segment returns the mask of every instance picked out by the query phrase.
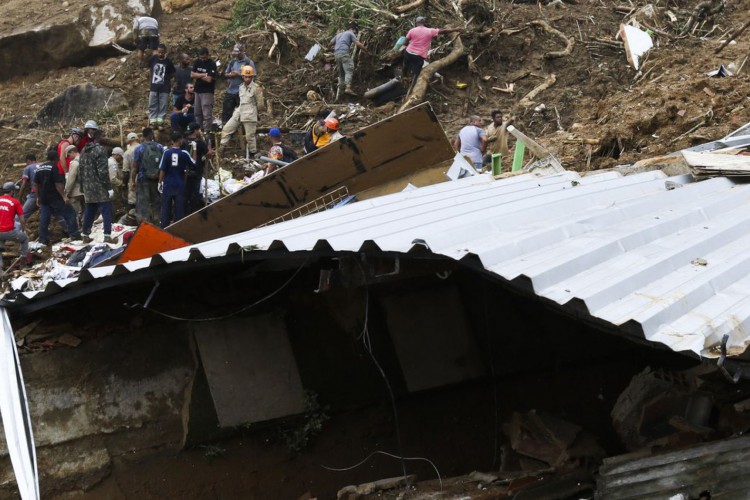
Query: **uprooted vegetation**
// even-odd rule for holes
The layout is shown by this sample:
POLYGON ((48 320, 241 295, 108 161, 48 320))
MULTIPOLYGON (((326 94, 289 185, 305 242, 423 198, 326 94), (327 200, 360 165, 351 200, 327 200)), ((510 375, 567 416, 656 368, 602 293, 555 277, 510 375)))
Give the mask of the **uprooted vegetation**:
MULTIPOLYGON (((354 88, 360 94, 393 78, 400 70, 400 57, 390 49, 412 25, 415 15, 425 15, 431 27, 463 27, 461 35, 443 35, 433 41, 432 67, 426 68, 414 94, 377 108, 362 96, 351 100, 366 107, 343 123, 347 133, 422 100, 429 100, 450 136, 460 128, 471 113, 486 116, 495 108, 515 116, 515 125, 556 153, 566 167, 583 171, 630 163, 724 135, 750 119, 745 101, 749 89, 745 64, 750 38, 746 32, 716 55, 717 48, 743 25, 749 12, 747 0, 733 4, 688 0, 664 4, 603 2, 530 4, 478 0, 395 3, 379 0, 284 2, 277 0, 224 0, 216 2, 200 1, 181 11, 161 16, 163 38, 173 55, 184 52, 194 56, 200 46, 208 46, 215 57, 225 63, 230 45, 241 40, 258 66, 260 83, 266 87, 269 104, 259 127, 302 128, 320 108, 330 108, 335 98, 335 72, 330 55, 321 54, 311 63, 302 58, 316 42, 328 51, 328 40, 351 20, 358 20, 366 52, 357 54, 354 88), (650 32, 655 42, 638 71, 628 65, 618 31, 621 22, 635 24, 650 32), (704 73, 724 63, 738 74, 729 78, 707 78, 704 73)), ((40 153, 74 123, 40 126, 35 115, 45 103, 71 85, 89 82, 98 87, 124 93, 127 109, 103 109, 99 117, 109 137, 117 141, 128 131, 140 129, 146 122, 148 72, 136 64, 134 55, 122 55, 86 68, 71 67, 50 73, 44 71, 0 83, 0 122, 6 133, 0 139, 0 157, 6 165, 6 177, 17 175, 7 164, 18 163, 28 149, 40 153)), ((224 83, 220 82, 216 98, 221 99, 224 83)))

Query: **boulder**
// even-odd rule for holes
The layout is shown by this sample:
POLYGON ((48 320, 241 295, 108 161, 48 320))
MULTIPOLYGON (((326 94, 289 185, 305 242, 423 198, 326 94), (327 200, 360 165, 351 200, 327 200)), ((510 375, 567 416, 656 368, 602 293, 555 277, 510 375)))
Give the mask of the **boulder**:
POLYGON ((111 49, 111 42, 132 46, 132 23, 135 16, 151 14, 160 10, 159 0, 108 0, 96 2, 74 2, 67 5, 46 0, 3 0, 3 15, 0 19, 0 80, 36 72, 70 66, 80 66, 93 63, 106 51, 111 49), (33 12, 40 15, 28 15, 33 12))
POLYGON ((93 115, 105 111, 115 112, 127 108, 128 104, 122 92, 118 90, 107 88, 98 88, 88 83, 68 87, 61 93, 44 105, 37 115, 37 120, 43 125, 53 125, 61 122, 68 123, 90 119, 93 115))

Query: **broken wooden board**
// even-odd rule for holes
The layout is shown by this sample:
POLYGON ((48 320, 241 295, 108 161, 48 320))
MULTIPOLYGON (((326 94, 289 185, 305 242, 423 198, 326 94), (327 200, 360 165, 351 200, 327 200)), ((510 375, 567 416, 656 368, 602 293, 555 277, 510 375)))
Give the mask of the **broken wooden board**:
POLYGON ((688 151, 681 151, 682 156, 696 177, 715 177, 719 176, 742 177, 750 176, 750 156, 738 154, 703 153, 688 151))
POLYGON ((343 186, 347 187, 351 195, 412 174, 453 158, 454 151, 428 102, 354 132, 348 136, 311 153, 203 209, 173 224, 166 229, 170 234, 194 243, 198 243, 252 229, 343 186))

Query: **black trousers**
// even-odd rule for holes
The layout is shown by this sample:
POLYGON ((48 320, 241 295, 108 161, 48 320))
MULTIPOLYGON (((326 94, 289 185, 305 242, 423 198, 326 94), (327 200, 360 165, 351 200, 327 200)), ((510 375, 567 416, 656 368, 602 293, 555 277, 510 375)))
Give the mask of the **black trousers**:
POLYGON ((239 94, 235 94, 225 93, 222 106, 222 122, 224 125, 228 122, 232 115, 236 107, 239 106, 239 94))

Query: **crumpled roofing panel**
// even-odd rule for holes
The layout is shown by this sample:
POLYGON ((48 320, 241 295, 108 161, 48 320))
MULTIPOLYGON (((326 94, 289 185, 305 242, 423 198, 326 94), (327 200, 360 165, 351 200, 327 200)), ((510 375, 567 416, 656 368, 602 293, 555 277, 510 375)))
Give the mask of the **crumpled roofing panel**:
POLYGON ((715 358, 723 334, 729 334, 729 354, 742 354, 749 342, 750 290, 750 187, 721 177, 692 184, 688 175, 669 179, 682 187, 667 191, 665 175, 660 170, 622 177, 614 171, 582 177, 574 171, 540 178, 529 174, 498 180, 482 175, 362 201, 332 210, 163 253, 152 258, 83 272, 77 280, 65 280, 38 294, 24 294, 32 301, 75 283, 191 259, 222 257, 240 247, 260 251, 284 247, 290 251, 310 251, 322 244, 336 251, 357 251, 375 246, 384 251, 406 253, 416 246, 427 246, 432 253, 458 260, 473 254, 487 271, 564 307, 599 319, 677 351, 688 351, 715 358))

